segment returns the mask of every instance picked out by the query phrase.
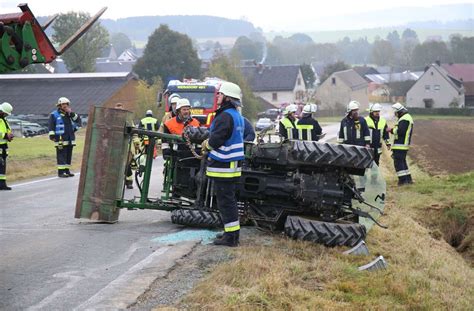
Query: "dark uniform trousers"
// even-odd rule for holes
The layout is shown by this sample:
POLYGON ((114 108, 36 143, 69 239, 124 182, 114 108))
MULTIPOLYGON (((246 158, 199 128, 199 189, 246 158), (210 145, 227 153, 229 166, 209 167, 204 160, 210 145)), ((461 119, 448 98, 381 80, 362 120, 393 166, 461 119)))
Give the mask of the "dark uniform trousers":
POLYGON ((222 223, 226 224, 239 221, 239 219, 236 196, 235 197, 236 187, 236 183, 238 180, 238 178, 212 178, 216 195, 217 203, 218 208, 222 218, 222 223))
POLYGON ((408 150, 393 150, 394 167, 399 179, 399 184, 410 183, 412 182, 411 173, 410 175, 408 165, 406 159, 408 150))
POLYGON ((56 146, 57 165, 58 167, 58 174, 67 173, 71 172, 70 171, 72 158, 73 146, 74 145, 65 145, 61 146, 56 146))
POLYGON ((0 146, 0 186, 6 183, 6 174, 7 158, 8 154, 7 153, 7 148, 2 148, 4 147, 0 146))

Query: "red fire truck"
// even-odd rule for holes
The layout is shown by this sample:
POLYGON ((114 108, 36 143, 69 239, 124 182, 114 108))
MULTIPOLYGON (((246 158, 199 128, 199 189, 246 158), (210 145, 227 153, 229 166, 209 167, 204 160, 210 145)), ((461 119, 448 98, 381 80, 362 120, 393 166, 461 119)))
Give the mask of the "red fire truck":
POLYGON ((171 94, 179 94, 181 98, 187 98, 191 104, 191 115, 200 121, 199 122, 203 125, 209 126, 212 118, 208 118, 209 115, 217 110, 217 93, 220 86, 224 81, 218 78, 207 78, 202 81, 191 79, 181 81, 179 80, 170 80, 163 94, 163 100, 165 104, 166 111, 169 111, 169 104, 168 99, 171 94))

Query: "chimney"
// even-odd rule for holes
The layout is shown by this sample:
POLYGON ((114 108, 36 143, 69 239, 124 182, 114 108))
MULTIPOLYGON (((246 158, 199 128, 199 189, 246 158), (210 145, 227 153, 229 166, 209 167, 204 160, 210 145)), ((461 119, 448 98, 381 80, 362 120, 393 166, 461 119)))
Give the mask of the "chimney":
POLYGON ((436 62, 435 63, 439 66, 441 66, 441 64, 440 60, 436 60, 436 62))

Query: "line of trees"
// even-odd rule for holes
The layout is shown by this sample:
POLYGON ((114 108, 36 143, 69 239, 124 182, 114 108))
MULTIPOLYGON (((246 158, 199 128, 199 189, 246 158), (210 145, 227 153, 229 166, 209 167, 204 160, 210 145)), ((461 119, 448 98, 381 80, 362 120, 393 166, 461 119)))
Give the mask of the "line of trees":
POLYGON ((438 60, 442 62, 474 63, 474 37, 466 37, 456 34, 451 35, 448 42, 433 39, 421 43, 416 32, 412 29, 406 28, 401 35, 396 31, 390 32, 385 39, 379 37, 372 43, 365 38, 361 38, 354 40, 346 37, 336 43, 315 43, 307 34, 295 34, 287 38, 280 36, 275 37, 271 42, 267 42, 266 49, 262 49, 262 44, 260 40, 252 40, 252 38, 241 37, 237 39, 231 53, 238 56, 242 59, 259 59, 267 52, 266 63, 273 65, 295 63, 317 63, 330 64, 340 61, 350 64, 374 64, 382 66, 390 66, 399 68, 403 70, 416 70, 423 69, 426 65, 438 60))

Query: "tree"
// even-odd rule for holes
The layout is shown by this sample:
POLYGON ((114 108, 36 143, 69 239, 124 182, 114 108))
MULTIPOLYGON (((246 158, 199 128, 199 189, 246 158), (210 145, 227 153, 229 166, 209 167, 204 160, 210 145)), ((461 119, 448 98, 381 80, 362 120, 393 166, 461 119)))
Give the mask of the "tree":
POLYGON ((132 47, 132 43, 130 39, 126 34, 122 33, 112 33, 110 41, 116 52, 118 56, 124 52, 127 49, 132 47))
POLYGON ((246 59, 260 60, 262 56, 262 50, 261 43, 252 40, 245 36, 240 36, 236 40, 232 49, 230 53, 233 57, 241 60, 246 59))
POLYGON ((134 71, 143 79, 145 79, 150 85, 159 77, 164 81, 174 77, 181 79, 184 78, 198 78, 200 75, 200 68, 201 62, 198 57, 196 52, 193 47, 191 39, 186 35, 170 30, 167 25, 160 25, 149 38, 142 57, 138 59, 134 67, 134 71))
POLYGON ((421 67, 421 66, 425 66, 434 63, 435 61, 439 61, 445 63, 450 62, 452 59, 450 53, 447 46, 445 42, 431 41, 427 41, 422 44, 416 46, 414 50, 412 59, 413 65, 421 67))
MULTIPOLYGON (((70 73, 71 72, 93 72, 95 69, 95 59, 101 55, 101 51, 109 45, 109 35, 107 30, 97 22, 95 23, 83 37, 76 42, 62 55, 62 57, 70 73)), ((79 12, 71 12, 64 14, 60 14, 54 23, 53 27, 54 33, 52 37, 55 43, 62 44, 82 26, 90 17, 89 13, 79 12)))
POLYGON ((402 40, 414 40, 418 41, 418 37, 417 33, 413 30, 409 28, 408 28, 404 30, 402 34, 402 40))
POLYGON ((372 59, 374 63, 381 66, 392 65, 395 59, 395 51, 390 42, 386 40, 381 40, 374 42, 374 44, 372 50, 372 59))
POLYGON ((401 45, 401 39, 397 31, 395 30, 392 32, 388 33, 387 38, 386 38, 391 44, 394 49, 398 51, 400 49, 401 45))
POLYGON ((294 34, 288 38, 290 40, 298 44, 309 44, 314 43, 314 42, 311 37, 303 33, 296 33, 294 34))
POLYGON ((453 61, 457 63, 474 63, 474 37, 464 37, 458 34, 450 35, 450 45, 452 53, 453 61))
POLYGON ((350 65, 347 64, 342 61, 338 61, 338 62, 328 65, 325 69, 324 72, 321 77, 321 82, 324 82, 330 76, 335 72, 346 70, 351 68, 350 65))
POLYGON ((243 115, 250 119, 255 119, 257 114, 261 109, 260 104, 258 100, 254 95, 252 91, 245 78, 237 67, 236 63, 234 63, 225 56, 221 56, 213 61, 211 65, 207 74, 210 76, 218 77, 227 81, 235 83, 241 87, 242 93, 243 115))
POLYGON ((313 70, 309 64, 303 63, 300 67, 302 72, 304 83, 305 81, 305 86, 308 88, 313 88, 316 78, 313 70))

